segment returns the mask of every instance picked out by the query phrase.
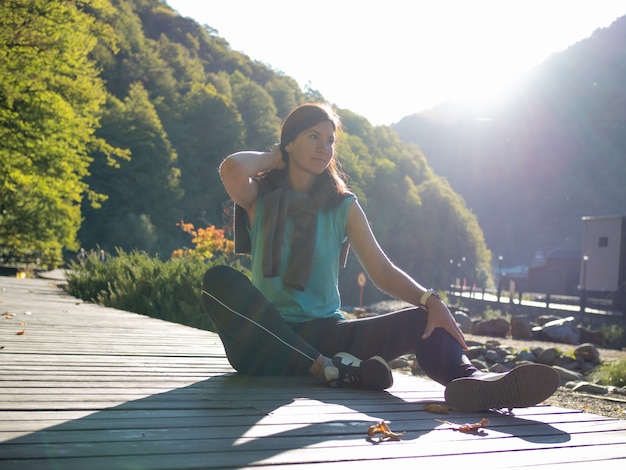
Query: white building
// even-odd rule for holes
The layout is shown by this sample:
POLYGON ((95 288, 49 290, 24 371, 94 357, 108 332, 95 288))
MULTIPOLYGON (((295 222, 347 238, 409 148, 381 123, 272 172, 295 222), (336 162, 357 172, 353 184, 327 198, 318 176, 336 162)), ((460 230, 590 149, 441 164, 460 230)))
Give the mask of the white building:
POLYGON ((626 308, 626 216, 606 216, 602 217, 583 217, 584 230, 583 235, 582 257, 580 273, 580 289, 588 295, 612 300, 615 307, 626 308))

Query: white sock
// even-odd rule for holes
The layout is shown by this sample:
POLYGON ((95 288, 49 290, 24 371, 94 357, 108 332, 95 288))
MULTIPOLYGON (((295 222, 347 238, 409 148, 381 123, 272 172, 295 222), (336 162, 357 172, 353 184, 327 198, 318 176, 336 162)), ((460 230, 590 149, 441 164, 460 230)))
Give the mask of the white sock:
POLYGON ((326 382, 325 369, 328 367, 334 367, 334 366, 331 359, 327 357, 324 357, 324 362, 321 368, 320 367, 320 372, 314 377, 318 380, 325 383, 326 382))

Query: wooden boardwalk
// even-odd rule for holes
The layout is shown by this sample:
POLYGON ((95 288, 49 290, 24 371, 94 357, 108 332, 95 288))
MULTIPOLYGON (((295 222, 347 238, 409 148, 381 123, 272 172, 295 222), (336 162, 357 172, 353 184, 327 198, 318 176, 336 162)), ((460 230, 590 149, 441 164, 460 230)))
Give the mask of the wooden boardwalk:
POLYGON ((490 413, 454 413, 438 415, 424 411, 423 404, 443 401, 443 387, 430 381, 396 374, 394 387, 384 393, 329 389, 302 379, 254 379, 233 373, 216 334, 127 312, 85 303, 68 296, 51 281, 0 278, 0 400, 0 469, 61 469, 65 470, 257 468, 276 467, 360 469, 367 468, 514 468, 527 467, 560 468, 626 468, 626 422, 575 411, 546 406, 515 410, 513 416, 490 413), (367 437, 367 428, 381 420, 387 421, 393 431, 406 432, 400 441, 378 442, 367 437), (472 435, 455 431, 437 419, 459 424, 476 422, 485 417, 492 421, 481 434, 472 435))

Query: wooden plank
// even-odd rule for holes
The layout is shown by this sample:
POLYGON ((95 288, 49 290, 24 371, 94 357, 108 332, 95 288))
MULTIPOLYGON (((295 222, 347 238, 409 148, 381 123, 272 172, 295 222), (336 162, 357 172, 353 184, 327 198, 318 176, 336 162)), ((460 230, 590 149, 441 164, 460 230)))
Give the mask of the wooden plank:
POLYGON ((517 439, 500 439, 496 450, 485 449, 481 438, 457 442, 452 446, 447 442, 394 442, 375 445, 359 437, 326 439, 326 436, 311 436, 307 441, 284 438, 274 440, 242 438, 236 442, 213 439, 183 439, 172 441, 163 436, 163 440, 157 441, 146 440, 130 433, 124 433, 126 440, 113 443, 108 442, 84 443, 74 446, 65 444, 58 447, 42 444, 35 448, 39 457, 25 452, 24 457, 12 454, 8 463, 15 465, 3 468, 45 468, 49 460, 62 459, 64 469, 132 468, 136 467, 157 469, 178 468, 247 468, 253 466, 268 466, 314 464, 339 462, 357 464, 361 467, 373 467, 383 461, 388 465, 418 465, 423 468, 432 468, 436 465, 461 465, 465 468, 478 465, 482 468, 512 468, 555 463, 585 461, 602 461, 623 458, 626 445, 623 440, 606 434, 591 440, 574 438, 566 444, 538 444, 528 443, 521 449, 517 439), (514 459, 508 454, 514 452, 514 459))
POLYGON ((15 318, 0 322, 0 422, 0 468, 51 468, 77 469, 144 468, 244 468, 278 466, 363 468, 385 465, 454 466, 490 468, 524 467, 538 465, 584 464, 623 465, 626 454, 626 422, 546 405, 513 411, 515 415, 452 412, 441 416, 424 411, 423 404, 443 401, 443 387, 432 381, 397 375, 394 387, 386 393, 331 389, 302 378, 254 378, 233 374, 216 334, 75 301, 48 284, 34 283, 36 288, 28 290, 20 282, 0 280, 0 284, 19 291, 21 298, 0 298, 5 307, 16 313, 15 318), (390 422, 393 430, 407 432, 401 441, 377 443, 366 438, 367 427, 381 419, 390 422), (451 430, 441 419, 459 424, 477 421, 486 416, 492 421, 483 435, 468 435, 451 430), (15 336, 15 328, 27 319, 26 335, 15 336))
MULTIPOLYGON (((178 433, 192 428, 206 437, 238 439, 241 431, 245 428, 247 437, 272 437, 272 429, 285 428, 296 429, 311 425, 327 425, 325 432, 334 435, 339 422, 348 435, 352 433, 364 436, 370 425, 378 422, 381 418, 372 414, 341 412, 334 413, 326 411, 315 415, 285 416, 278 417, 253 406, 239 408, 200 410, 196 411, 156 410, 152 414, 142 410, 104 412, 81 416, 77 413, 70 414, 71 418, 54 417, 49 411, 46 419, 29 419, 28 414, 21 412, 21 419, 3 419, 0 430, 6 438, 11 433, 26 430, 32 431, 45 430, 47 443, 70 442, 71 435, 80 442, 85 438, 81 431, 98 433, 105 431, 133 430, 158 435, 160 430, 165 428, 172 432, 170 439, 177 439, 178 433)), ((624 426, 616 426, 615 421, 607 420, 593 422, 572 420, 540 425, 509 421, 493 423, 479 436, 484 439, 509 436, 566 441, 570 435, 579 434, 624 431, 624 426)), ((466 438, 466 434, 452 431, 446 424, 424 417, 416 418, 394 419, 389 421, 395 430, 407 432, 407 437, 433 431, 445 432, 447 442, 466 438)))

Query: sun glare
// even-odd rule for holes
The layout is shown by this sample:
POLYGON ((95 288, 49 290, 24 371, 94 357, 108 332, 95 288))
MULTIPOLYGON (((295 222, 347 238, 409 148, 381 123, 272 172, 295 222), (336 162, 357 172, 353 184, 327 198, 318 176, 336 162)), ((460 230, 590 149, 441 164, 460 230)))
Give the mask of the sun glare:
POLYGON ((435 2, 407 2, 403 0, 364 3, 356 0, 319 0, 316 9, 331 12, 324 19, 303 17, 297 12, 278 21, 274 12, 283 9, 288 0, 234 0, 224 3, 219 11, 198 0, 167 0, 179 11, 215 28, 234 48, 292 77, 303 87, 309 85, 333 103, 367 117, 374 124, 391 124, 408 115, 426 110, 448 100, 454 100, 478 111, 492 108, 507 98, 530 68, 537 66, 552 53, 565 49, 575 42, 589 36, 595 28, 604 27, 626 12, 623 0, 509 0, 443 0, 435 2), (352 21, 356 10, 360 20, 352 21))
POLYGON ((466 81, 460 84, 451 94, 451 100, 469 112, 481 115, 486 114, 482 117, 488 117, 489 113, 494 111, 505 101, 509 98, 516 89, 521 79, 521 73, 517 75, 513 75, 501 73, 497 68, 485 70, 480 74, 466 77, 466 81))

